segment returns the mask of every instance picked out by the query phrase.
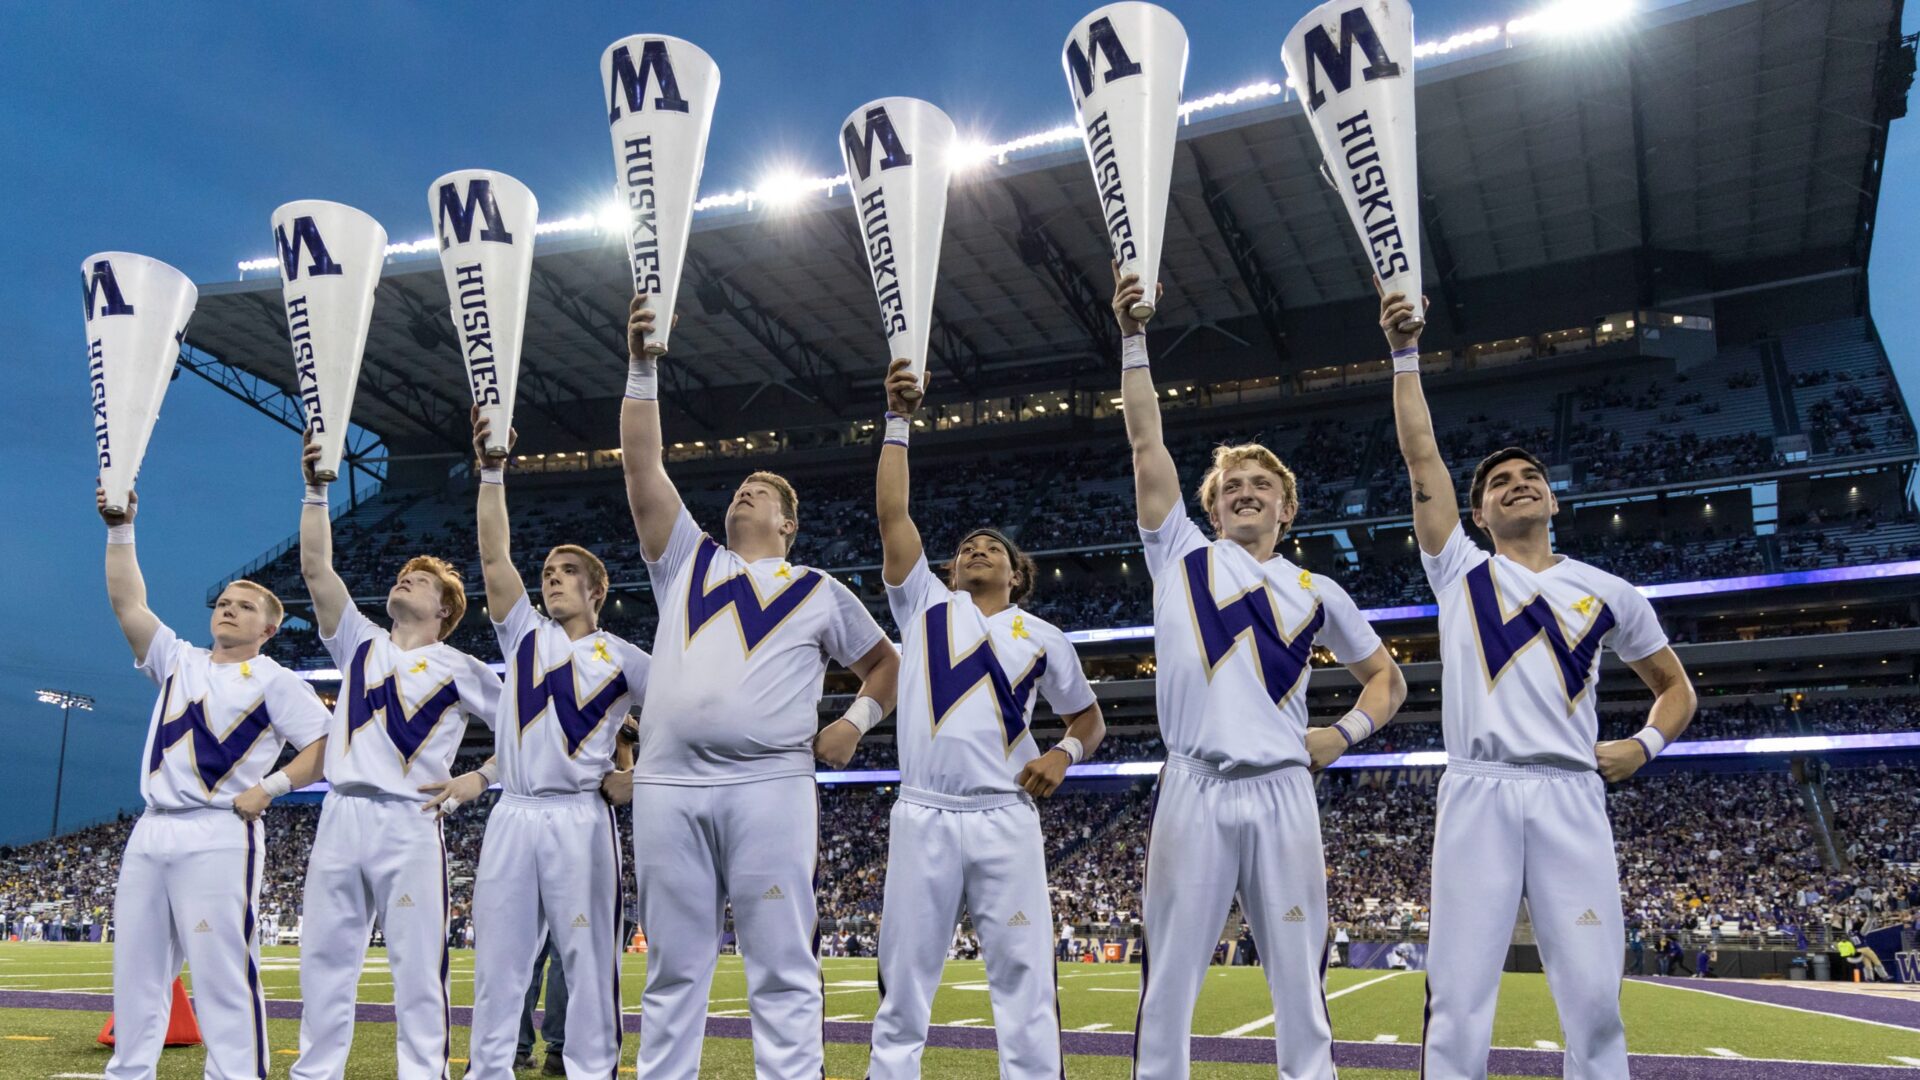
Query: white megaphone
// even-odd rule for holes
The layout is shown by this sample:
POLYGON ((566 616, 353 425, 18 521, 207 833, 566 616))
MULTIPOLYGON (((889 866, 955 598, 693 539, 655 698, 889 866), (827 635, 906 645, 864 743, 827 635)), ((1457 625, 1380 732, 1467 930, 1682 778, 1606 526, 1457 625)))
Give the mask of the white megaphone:
POLYGON ((453 323, 461 343, 474 403, 491 425, 486 454, 500 457, 508 452, 530 282, 538 208, 537 200, 524 184, 505 174, 487 170, 461 170, 435 179, 428 192, 453 323))
POLYGON ((104 252, 87 257, 82 266, 92 412, 99 475, 109 513, 125 512, 165 393, 175 369, 187 325, 197 302, 197 287, 179 270, 149 257, 122 252, 104 252))
POLYGON ((719 68, 703 49, 683 40, 662 35, 634 35, 615 42, 602 53, 601 69, 616 171, 616 189, 625 217, 626 246, 635 295, 656 313, 656 328, 644 346, 649 355, 666 354, 720 78, 719 68))
POLYGON ((281 275, 288 332, 308 433, 318 441, 322 453, 314 474, 323 482, 337 479, 374 304, 374 294, 383 268, 387 233, 372 217, 352 207, 322 200, 302 200, 281 205, 271 218, 281 275))
POLYGON ((956 127, 943 111, 923 100, 896 97, 876 100, 856 109, 842 125, 840 134, 862 246, 865 250, 891 360, 904 357, 924 390, 930 328, 953 159, 956 127))

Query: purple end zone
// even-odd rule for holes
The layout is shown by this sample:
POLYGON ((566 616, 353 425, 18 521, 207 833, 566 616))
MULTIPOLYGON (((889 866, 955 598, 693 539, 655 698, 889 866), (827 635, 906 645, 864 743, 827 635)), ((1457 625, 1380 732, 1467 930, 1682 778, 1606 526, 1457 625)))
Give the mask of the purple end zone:
POLYGON ((1631 981, 1665 984, 1747 1000, 1785 1006, 1920 1030, 1920 1000, 1901 1000, 1880 996, 1796 986, 1785 982, 1734 982, 1653 977, 1635 977, 1631 981))
MULTIPOLYGON (((1641 1080, 1807 1080, 1809 1063, 1674 1056, 1631 1055, 1632 1074, 1641 1080)), ((1261 1037, 1237 1038, 1197 1036, 1191 1041, 1194 1061, 1271 1065, 1277 1062, 1273 1039, 1261 1037)), ((1418 1045, 1335 1042, 1336 1065, 1353 1068, 1417 1070, 1418 1045)), ((110 1012, 111 994, 0 990, 0 1008, 49 1009, 110 1012)), ((1488 1070, 1496 1076, 1554 1077, 1562 1075, 1563 1055, 1555 1050, 1493 1049, 1488 1070)), ((1062 1048, 1067 1055, 1125 1057, 1131 1052, 1132 1036, 1129 1032, 1062 1032, 1062 1048)), ((927 1044, 933 1047, 991 1051, 997 1044, 992 1028, 937 1026, 930 1029, 927 1044)), ((1820 1064, 1820 1080, 1913 1080, 1915 1069, 1894 1066, 1820 1064)), ((823 1025, 827 1042, 860 1045, 870 1042, 871 1024, 859 1022, 830 1022, 823 1025)), ((717 1038, 748 1039, 752 1033, 748 1018, 716 1017, 707 1020, 706 1035, 717 1038)), ((395 1015, 391 1005, 359 1003, 355 1018, 361 1022, 392 1023, 395 1015)), ((296 1000, 268 1000, 267 1013, 272 1019, 299 1019, 302 1003, 296 1000)), ((454 1007, 452 1018, 456 1026, 471 1027, 471 1007, 454 1007)), ((640 1015, 624 1014, 621 1027, 629 1033, 640 1030, 640 1015)), ((1719 986, 1713 990, 1785 990, 1789 987, 1719 986)), ((1915 1009, 1914 1002, 1869 1002, 1915 1009)), ((1768 1000, 1757 995, 1734 993, 1729 996, 1768 1000)), ((1820 995, 1818 990, 1798 993, 1820 995)))

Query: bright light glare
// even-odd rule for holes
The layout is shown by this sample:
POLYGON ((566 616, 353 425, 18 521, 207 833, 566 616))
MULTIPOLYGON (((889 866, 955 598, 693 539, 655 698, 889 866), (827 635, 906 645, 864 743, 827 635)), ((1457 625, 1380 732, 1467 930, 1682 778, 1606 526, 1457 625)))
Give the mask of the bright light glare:
POLYGON ((957 137, 949 149, 949 164, 957 171, 965 171, 985 165, 993 161, 994 157, 991 145, 980 139, 962 136, 957 137))
POLYGON ((1510 36, 1535 32, 1556 35, 1584 33, 1618 22, 1633 11, 1631 0, 1561 0, 1537 12, 1510 21, 1505 29, 1510 36))
POLYGON ((628 222, 628 214, 626 208, 616 199, 610 199, 597 216, 598 227, 606 233, 621 233, 626 229, 628 222))

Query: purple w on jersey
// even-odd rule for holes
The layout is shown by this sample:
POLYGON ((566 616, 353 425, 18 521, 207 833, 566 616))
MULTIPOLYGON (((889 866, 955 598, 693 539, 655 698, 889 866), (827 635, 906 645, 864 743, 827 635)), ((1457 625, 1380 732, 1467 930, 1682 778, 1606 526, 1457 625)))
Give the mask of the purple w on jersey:
POLYGON ((522 732, 550 707, 563 735, 568 756, 577 754, 581 745, 605 720, 614 702, 628 693, 628 684, 624 670, 619 670, 583 703, 577 698, 573 657, 535 679, 533 673, 538 662, 537 633, 530 632, 523 636, 516 652, 515 671, 515 692, 518 728, 522 732))
POLYGON ((443 684, 414 711, 407 710, 394 673, 389 672, 381 682, 368 686, 364 669, 374 641, 370 640, 362 643, 356 651, 349 674, 347 690, 347 737, 350 743, 356 733, 378 713, 384 714, 384 727, 407 767, 448 710, 458 705, 459 691, 451 679, 443 684))
POLYGON ((1292 693, 1308 669, 1314 640, 1325 622, 1325 610, 1317 600, 1309 618, 1289 636, 1280 630, 1273 601, 1265 585, 1246 591, 1223 606, 1214 599, 1211 582, 1211 547, 1198 547, 1182 558, 1188 592, 1210 677, 1245 634, 1251 639, 1255 660, 1269 698, 1278 706, 1292 693))
POLYGON ((991 636, 984 637, 964 656, 955 661, 952 657, 948 623, 949 603, 943 602, 927 609, 924 620, 929 686, 933 725, 936 731, 953 707, 983 680, 988 682, 998 709, 1007 745, 1011 747, 1025 733, 1027 710, 1037 682, 1048 666, 1045 651, 1040 652, 1016 685, 1008 676, 991 647, 991 636))
POLYGON ((708 589, 705 584, 708 572, 719 546, 711 537, 702 537, 694 562, 688 593, 687 638, 689 642, 714 618, 730 607, 735 610, 746 650, 749 655, 819 587, 823 579, 819 571, 807 570, 778 592, 771 601, 763 605, 748 575, 743 571, 708 589))
POLYGON ((1511 617, 1503 617, 1501 600, 1492 575, 1492 561, 1483 561, 1465 574, 1466 587, 1489 680, 1498 680, 1515 657, 1538 637, 1544 637, 1553 652, 1570 702, 1584 692, 1594 667, 1593 662, 1604 636, 1616 625, 1615 614, 1603 603, 1579 641, 1568 643, 1558 618, 1544 597, 1536 594, 1511 617))
MULTIPOLYGON (((234 724, 223 739, 213 733, 206 719, 204 698, 187 703, 178 717, 161 722, 154 737, 148 763, 149 773, 159 770, 166 752, 181 739, 191 736, 195 765, 206 791, 212 793, 246 756, 261 736, 272 724, 264 698, 234 724)), ((163 704, 170 700, 175 677, 169 676, 162 693, 163 704)))

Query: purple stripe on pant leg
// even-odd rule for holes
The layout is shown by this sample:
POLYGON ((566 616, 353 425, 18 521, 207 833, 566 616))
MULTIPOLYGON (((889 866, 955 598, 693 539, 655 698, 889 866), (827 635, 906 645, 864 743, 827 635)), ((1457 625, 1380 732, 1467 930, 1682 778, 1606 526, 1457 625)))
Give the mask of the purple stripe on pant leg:
POLYGON ((255 929, 255 876, 257 860, 257 845, 254 822, 243 823, 246 834, 246 875, 243 887, 245 898, 243 947, 245 951, 247 979, 253 1016, 257 1076, 262 1080, 267 1078, 265 1018, 263 1014, 262 996, 258 972, 252 954, 255 929))
POLYGON ((450 1080, 452 1009, 450 997, 450 925, 451 905, 448 861, 443 822, 436 819, 435 826, 440 855, 442 896, 442 929, 440 937, 441 954, 440 965, 440 987, 442 995, 443 1042, 441 1080, 450 1080))
MULTIPOLYGON (((1145 888, 1151 853, 1151 838, 1154 821, 1166 776, 1164 767, 1155 780, 1147 817, 1141 881, 1143 901, 1141 924, 1142 930, 1140 1001, 1136 1008, 1136 1024, 1131 1037, 1129 1054, 1132 1060, 1130 1075, 1137 1079, 1139 1059, 1139 1035, 1148 983, 1150 955, 1146 939, 1146 913, 1144 903, 1145 888)), ((1099 940, 1096 936, 1094 940, 1097 948, 1099 940)), ((1063 1055, 1066 1046, 1063 1040, 1063 1055)))
POLYGON ((623 895, 624 867, 616 811, 610 803, 606 808, 613 858, 613 872, 614 876, 612 924, 615 941, 612 962, 612 1012, 616 1053, 612 1077, 617 1080, 620 1056, 623 1045, 621 971, 624 946, 623 895))

